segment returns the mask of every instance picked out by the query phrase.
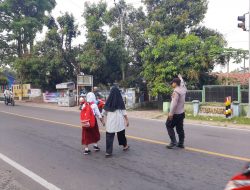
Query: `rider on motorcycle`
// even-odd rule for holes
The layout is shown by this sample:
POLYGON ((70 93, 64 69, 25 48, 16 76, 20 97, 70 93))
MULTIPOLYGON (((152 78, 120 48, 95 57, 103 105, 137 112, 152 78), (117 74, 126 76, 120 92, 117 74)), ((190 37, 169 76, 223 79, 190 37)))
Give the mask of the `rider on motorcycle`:
POLYGON ((6 101, 9 102, 10 102, 11 98, 13 97, 13 93, 12 93, 11 89, 8 88, 10 87, 7 87, 4 92, 5 103, 6 101))

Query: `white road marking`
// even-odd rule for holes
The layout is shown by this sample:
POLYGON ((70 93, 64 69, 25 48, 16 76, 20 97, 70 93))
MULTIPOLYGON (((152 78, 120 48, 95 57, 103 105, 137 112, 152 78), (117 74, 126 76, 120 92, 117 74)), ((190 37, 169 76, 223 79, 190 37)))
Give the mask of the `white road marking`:
POLYGON ((36 174, 22 166, 16 162, 12 160, 6 156, 1 153, 0 154, 0 159, 7 163, 16 169, 30 178, 38 183, 44 187, 49 190, 61 190, 61 189, 50 183, 36 174))

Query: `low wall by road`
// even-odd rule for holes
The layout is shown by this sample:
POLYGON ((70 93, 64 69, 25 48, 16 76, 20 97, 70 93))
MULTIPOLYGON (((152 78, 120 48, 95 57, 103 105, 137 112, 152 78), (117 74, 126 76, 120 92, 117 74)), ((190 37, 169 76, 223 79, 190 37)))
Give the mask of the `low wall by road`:
MULTIPOLYGON (((200 104, 199 113, 201 115, 209 115, 220 116, 224 116, 223 111, 224 109, 225 111, 225 106, 222 104, 215 103, 211 104, 200 104)), ((248 104, 240 104, 240 116, 246 116, 248 111, 248 104)), ((193 113, 193 104, 191 103, 186 103, 185 105, 185 109, 187 113, 193 113)))

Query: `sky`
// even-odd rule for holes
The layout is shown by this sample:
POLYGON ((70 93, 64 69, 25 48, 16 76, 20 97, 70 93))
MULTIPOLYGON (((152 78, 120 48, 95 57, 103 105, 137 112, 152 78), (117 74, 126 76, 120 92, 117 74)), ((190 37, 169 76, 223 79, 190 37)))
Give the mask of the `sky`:
MULTIPOLYGON (((209 28, 211 28, 216 30, 223 34, 226 39, 228 43, 228 47, 248 49, 248 32, 245 32, 238 28, 237 25, 238 24, 237 17, 242 15, 248 12, 250 0, 209 0, 208 9, 207 13, 204 20, 202 24, 209 28)), ((84 19, 81 16, 84 10, 84 2, 97 2, 100 0, 57 0, 57 7, 53 10, 52 14, 55 16, 60 16, 63 12, 68 12, 72 13, 75 17, 80 29, 83 29, 84 19)), ((74 44, 79 44, 85 42, 84 34, 83 30, 82 35, 77 38, 74 42, 74 44)), ((138 7, 141 5, 141 0, 126 0, 126 2, 138 7)), ((231 71, 243 65, 230 64, 230 71, 231 71)), ((112 0, 107 0, 108 6, 114 6, 114 1, 112 0)), ((225 71, 226 68, 216 67, 215 71, 225 71)))

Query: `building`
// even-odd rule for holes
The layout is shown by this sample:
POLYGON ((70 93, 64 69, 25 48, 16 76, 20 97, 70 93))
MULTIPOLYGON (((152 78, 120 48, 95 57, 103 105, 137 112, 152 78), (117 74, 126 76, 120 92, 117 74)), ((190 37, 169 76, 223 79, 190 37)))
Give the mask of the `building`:
POLYGON ((250 73, 216 73, 215 75, 217 76, 219 81, 221 82, 219 83, 226 85, 226 84, 231 85, 236 85, 247 86, 249 82, 250 74, 250 73), (227 82, 228 80, 228 84, 227 82))

